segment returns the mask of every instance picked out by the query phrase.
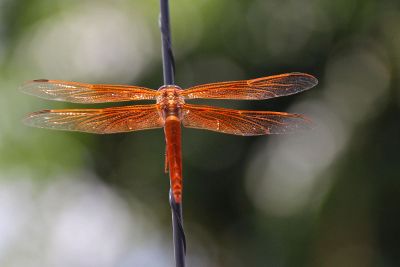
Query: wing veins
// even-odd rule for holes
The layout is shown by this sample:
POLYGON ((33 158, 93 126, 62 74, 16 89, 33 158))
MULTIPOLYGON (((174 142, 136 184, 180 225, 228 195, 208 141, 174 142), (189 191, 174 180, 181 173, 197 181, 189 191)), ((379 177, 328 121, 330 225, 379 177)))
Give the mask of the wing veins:
POLYGON ((309 128, 311 122, 306 117, 296 114, 282 112, 264 111, 234 110, 221 108, 216 108, 205 106, 191 105, 187 104, 183 107, 188 112, 184 112, 183 125, 190 128, 202 129, 225 133, 239 135, 255 135, 276 134, 287 133, 296 130, 309 128))
POLYGON ((127 132, 157 128, 161 128, 163 124, 159 116, 156 104, 152 105, 147 105, 117 108, 97 109, 80 109, 44 110, 39 112, 33 113, 26 118, 25 122, 30 125, 42 128, 47 128, 61 130, 77 131, 102 134, 107 133, 127 132))
POLYGON ((278 75, 270 76, 248 80, 242 80, 236 81, 204 84, 191 87, 186 90, 182 93, 185 98, 192 99, 199 98, 222 99, 247 100, 259 100, 295 94, 308 89, 314 86, 318 83, 317 79, 311 75, 300 73, 290 73, 278 75))
POLYGON ((122 118, 119 118, 113 121, 110 121, 108 125, 104 128, 105 130, 109 129, 114 125, 116 125, 121 122, 128 120, 132 117, 136 117, 135 120, 137 120, 146 116, 150 114, 123 114, 125 115, 120 117, 122 118), (134 115, 136 116, 133 116, 134 115))
MULTIPOLYGON (((234 113, 228 112, 224 113, 224 112, 215 111, 220 115, 225 116, 239 120, 246 124, 250 123, 250 124, 258 126, 264 129, 265 129, 265 127, 261 125, 256 122, 246 118, 240 116, 235 116, 234 113)), ((204 117, 204 114, 200 115, 204 117)), ((234 128, 238 129, 237 127, 234 128)), ((226 123, 226 121, 223 122, 226 123)))
POLYGON ((89 84, 85 83, 71 82, 59 80, 35 80, 23 84, 20 89, 28 94, 51 100, 92 104, 90 103, 113 102, 141 100, 148 100, 155 99, 158 91, 147 88, 138 86, 124 85, 89 84))

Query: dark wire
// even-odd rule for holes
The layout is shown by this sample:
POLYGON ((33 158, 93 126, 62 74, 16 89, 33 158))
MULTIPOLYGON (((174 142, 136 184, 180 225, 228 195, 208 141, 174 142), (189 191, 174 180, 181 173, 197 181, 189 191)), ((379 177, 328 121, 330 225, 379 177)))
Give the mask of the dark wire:
MULTIPOLYGON (((169 63, 167 60, 166 64, 168 64, 170 66, 172 74, 166 73, 168 74, 164 74, 164 81, 165 85, 170 84, 174 84, 175 68, 175 60, 172 48, 170 37, 168 34, 169 29, 165 29, 167 28, 161 24, 160 28, 162 33, 162 40, 166 47, 165 50, 166 56, 169 60, 169 63), (171 76, 172 78, 173 79, 169 82, 168 83, 165 79, 166 76, 171 76)), ((164 69, 166 69, 165 66, 164 69)))
POLYGON ((174 200, 171 189, 170 191, 170 198, 169 196, 170 201, 170 205, 174 215, 176 219, 175 218, 174 223, 176 223, 176 228, 179 232, 179 240, 181 240, 183 247, 183 252, 185 256, 186 254, 186 239, 183 226, 182 215, 182 204, 177 204, 174 200))
POLYGON ((171 37, 170 25, 169 20, 169 7, 168 0, 160 0, 160 6, 161 10, 159 23, 161 32, 162 40, 162 47, 163 65, 164 81, 164 85, 170 85, 174 84, 175 65, 175 61, 172 48, 171 37))
MULTIPOLYGON (((161 32, 162 40, 163 73, 164 79, 164 85, 174 85, 175 63, 171 41, 171 36, 169 20, 169 4, 168 0, 160 0, 160 15, 159 24, 161 32)), ((185 267, 186 243, 186 239, 183 226, 182 203, 176 203, 170 189, 169 199, 172 213, 173 232, 174 250, 175 257, 176 267, 185 267)))

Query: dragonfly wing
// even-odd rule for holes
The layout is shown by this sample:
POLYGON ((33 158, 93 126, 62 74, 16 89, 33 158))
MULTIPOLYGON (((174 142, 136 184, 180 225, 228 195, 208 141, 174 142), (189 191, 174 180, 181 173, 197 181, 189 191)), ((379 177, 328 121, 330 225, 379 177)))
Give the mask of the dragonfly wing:
POLYGON ((259 100, 283 96, 294 94, 311 88, 317 84, 318 80, 312 75, 301 73, 289 73, 248 80, 213 83, 195 86, 185 90, 182 94, 188 99, 200 98, 223 99, 246 100, 259 100))
POLYGON ((63 101, 77 103, 93 103, 114 102, 138 100, 155 99, 157 94, 156 90, 136 86, 122 85, 89 84, 84 83, 55 80, 48 80, 43 79, 39 80, 35 80, 27 82, 20 87, 22 91, 28 94, 42 98, 52 100, 63 101))
POLYGON ((259 111, 248 111, 234 110, 222 108, 216 108, 205 106, 184 104, 183 120, 182 122, 185 127, 209 130, 223 133, 246 136, 250 136, 272 134, 278 134, 289 133, 297 130, 310 128, 312 124, 310 120, 301 115, 281 112, 259 111))
POLYGON ((138 105, 136 106, 131 106, 110 108, 98 109, 75 109, 53 110, 45 110, 37 112, 31 114, 25 119, 25 123, 31 126, 42 128, 46 128, 60 130, 85 132, 89 133, 104 134, 135 131, 163 127, 164 123, 159 114, 156 105, 138 105))

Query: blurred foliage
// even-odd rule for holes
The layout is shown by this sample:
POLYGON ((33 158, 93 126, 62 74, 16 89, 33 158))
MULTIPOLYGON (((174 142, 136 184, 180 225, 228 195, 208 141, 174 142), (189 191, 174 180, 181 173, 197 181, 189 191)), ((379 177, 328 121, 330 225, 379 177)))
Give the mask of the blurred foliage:
MULTIPOLYGON (((400 2, 396 0, 287 0, 219 0, 171 0, 172 41, 176 58, 176 83, 182 87, 217 81, 245 79, 287 72, 298 71, 315 75, 321 82, 317 87, 303 94, 269 101, 199 101, 195 102, 243 109, 274 110, 304 113, 316 122, 316 130, 290 136, 269 136, 245 138, 183 128, 184 200, 184 216, 188 242, 188 266, 352 266, 400 266, 400 169, 399 165, 400 133, 400 2)), ((81 106, 70 104, 48 102, 21 94, 15 89, 25 80, 44 78, 104 83, 125 83, 157 88, 162 84, 161 54, 158 24, 158 1, 118 1, 0 0, 0 142, 0 218, 0 266, 173 266, 168 195, 169 182, 164 172, 164 143, 162 130, 102 136, 27 128, 20 122, 26 113, 41 109, 81 106), (113 244, 115 253, 106 257, 101 251, 110 251, 106 244, 113 244)))

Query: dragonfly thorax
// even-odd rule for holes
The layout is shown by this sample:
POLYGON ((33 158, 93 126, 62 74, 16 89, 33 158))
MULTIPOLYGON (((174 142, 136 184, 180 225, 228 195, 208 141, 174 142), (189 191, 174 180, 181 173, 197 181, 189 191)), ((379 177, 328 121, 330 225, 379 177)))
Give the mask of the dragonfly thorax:
POLYGON ((161 112, 164 119, 168 116, 175 116, 179 118, 180 120, 182 117, 182 107, 184 103, 184 98, 181 93, 183 90, 179 87, 175 85, 168 85, 160 88, 159 87, 157 99, 157 104, 161 112))

